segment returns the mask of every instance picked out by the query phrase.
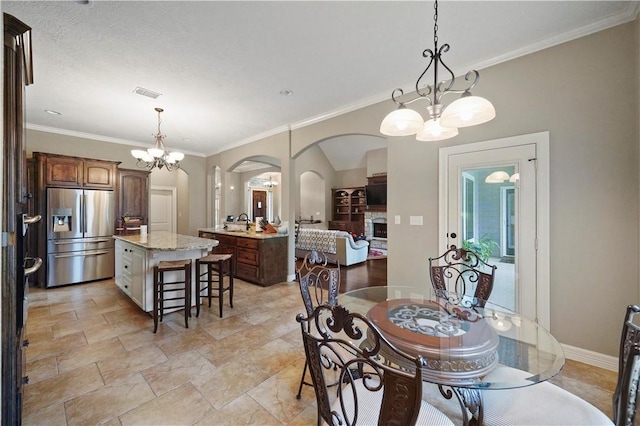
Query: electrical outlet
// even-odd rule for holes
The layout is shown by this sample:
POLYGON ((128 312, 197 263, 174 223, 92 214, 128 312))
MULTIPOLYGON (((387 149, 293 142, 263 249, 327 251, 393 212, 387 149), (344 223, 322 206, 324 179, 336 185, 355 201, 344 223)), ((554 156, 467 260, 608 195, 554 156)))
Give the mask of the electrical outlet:
POLYGON ((419 226, 423 225, 423 216, 410 216, 410 225, 419 225, 419 226))

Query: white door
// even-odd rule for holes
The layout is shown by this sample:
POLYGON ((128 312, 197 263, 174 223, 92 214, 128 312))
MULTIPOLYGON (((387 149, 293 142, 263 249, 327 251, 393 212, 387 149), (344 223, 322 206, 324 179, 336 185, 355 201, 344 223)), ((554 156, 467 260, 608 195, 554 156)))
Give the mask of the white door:
POLYGON ((177 228, 176 225, 176 211, 177 207, 176 198, 176 188, 170 187, 151 187, 150 192, 150 203, 149 208, 150 216, 149 232, 160 231, 175 233, 177 228))
POLYGON ((537 167, 539 154, 536 143, 527 143, 528 137, 510 138, 511 143, 494 145, 483 143, 441 149, 441 184, 440 247, 442 252, 450 245, 462 246, 478 252, 486 249, 488 263, 497 266, 493 290, 489 302, 520 313, 529 318, 544 319, 543 325, 548 326, 548 300, 540 300, 539 295, 548 292, 540 290, 539 267, 542 263, 538 259, 538 178, 537 167))

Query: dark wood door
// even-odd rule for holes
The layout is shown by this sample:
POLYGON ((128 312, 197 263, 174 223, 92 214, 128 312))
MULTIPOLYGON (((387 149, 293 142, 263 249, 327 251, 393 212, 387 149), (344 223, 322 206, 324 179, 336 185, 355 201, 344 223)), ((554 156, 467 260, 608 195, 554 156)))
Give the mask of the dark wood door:
POLYGON ((4 79, 3 94, 4 110, 3 121, 2 164, 3 170, 2 203, 4 207, 4 214, 2 218, 2 228, 6 236, 6 244, 1 251, 2 271, 0 275, 2 307, 1 311, 2 381, 2 403, 1 416, 3 424, 21 424, 22 389, 24 373, 23 341, 24 337, 24 323, 23 306, 25 290, 24 269, 24 235, 18 219, 23 213, 27 213, 28 202, 26 169, 24 117, 24 86, 32 82, 32 71, 30 33, 30 27, 10 15, 4 14, 4 79))
POLYGON ((252 212, 254 221, 256 217, 262 217, 266 219, 267 214, 267 191, 255 190, 252 193, 252 199, 253 210, 252 212))

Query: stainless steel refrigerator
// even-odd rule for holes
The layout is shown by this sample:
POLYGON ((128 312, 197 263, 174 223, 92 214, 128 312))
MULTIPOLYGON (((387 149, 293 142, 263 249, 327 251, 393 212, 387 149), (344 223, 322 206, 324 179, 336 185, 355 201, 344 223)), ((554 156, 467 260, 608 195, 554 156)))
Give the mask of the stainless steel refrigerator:
POLYGON ((47 188, 47 287, 52 287, 114 277, 114 261, 115 245, 112 237, 114 232, 115 198, 113 191, 57 188, 47 188))

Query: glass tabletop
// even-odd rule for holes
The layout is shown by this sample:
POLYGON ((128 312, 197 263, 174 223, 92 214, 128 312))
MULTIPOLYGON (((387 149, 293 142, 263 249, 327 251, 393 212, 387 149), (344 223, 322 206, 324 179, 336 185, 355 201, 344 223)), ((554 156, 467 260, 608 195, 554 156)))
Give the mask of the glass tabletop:
POLYGON ((349 310, 366 316, 375 324, 385 338, 397 348, 415 356, 422 355, 427 363, 423 371, 423 380, 445 385, 478 389, 505 389, 527 386, 550 379, 561 370, 565 360, 562 348, 552 334, 532 320, 488 302, 485 308, 465 307, 456 294, 438 298, 433 295, 431 289, 395 286, 380 286, 354 290, 338 295, 338 303, 349 310))

